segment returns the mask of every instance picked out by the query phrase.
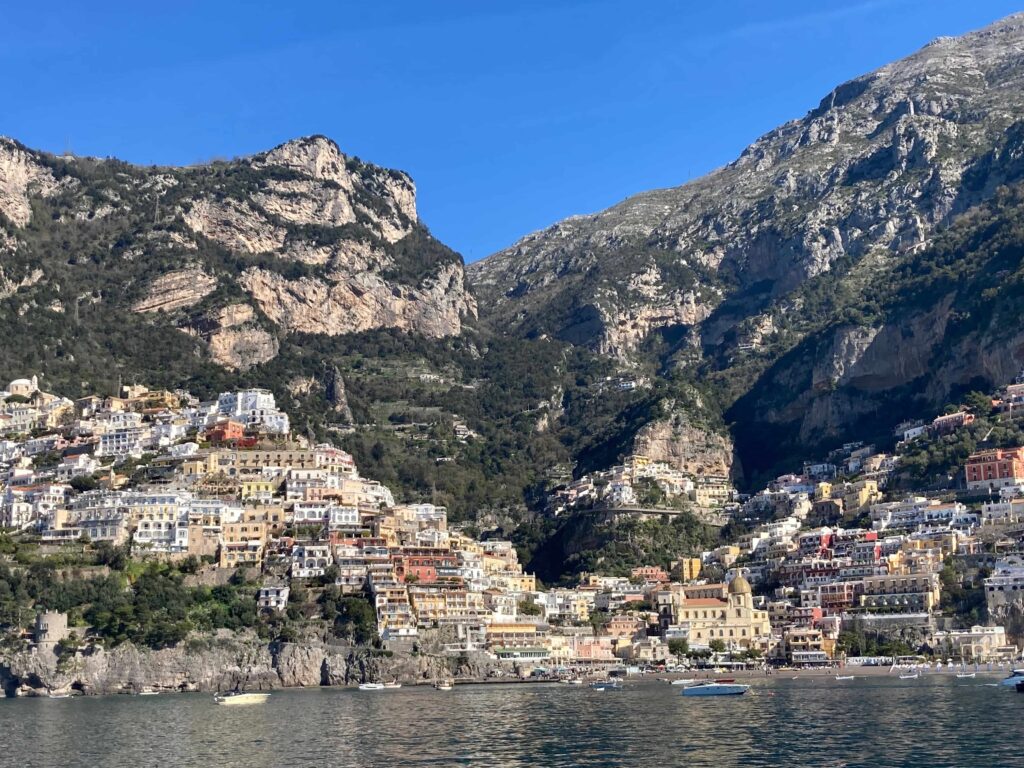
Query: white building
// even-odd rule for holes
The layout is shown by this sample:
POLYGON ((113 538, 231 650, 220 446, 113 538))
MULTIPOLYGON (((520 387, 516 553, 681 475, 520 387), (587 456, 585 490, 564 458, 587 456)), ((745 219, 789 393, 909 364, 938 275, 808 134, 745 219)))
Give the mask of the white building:
POLYGON ((270 391, 262 389, 251 389, 234 392, 223 393, 218 397, 217 407, 218 413, 241 422, 247 426, 254 427, 271 434, 287 434, 290 428, 288 415, 277 409, 274 395, 270 391))
POLYGON ((260 589, 257 598, 257 605, 259 610, 271 610, 281 612, 286 610, 290 592, 290 588, 286 586, 265 586, 260 589))
POLYGON ((292 556, 291 574, 293 578, 316 578, 324 575, 325 571, 333 562, 333 558, 330 547, 325 544, 298 544, 293 547, 292 556))
POLYGON ((117 458, 124 458, 130 456, 137 458, 141 457, 150 438, 150 429, 142 427, 126 427, 111 430, 102 434, 96 450, 96 456, 109 456, 117 458))

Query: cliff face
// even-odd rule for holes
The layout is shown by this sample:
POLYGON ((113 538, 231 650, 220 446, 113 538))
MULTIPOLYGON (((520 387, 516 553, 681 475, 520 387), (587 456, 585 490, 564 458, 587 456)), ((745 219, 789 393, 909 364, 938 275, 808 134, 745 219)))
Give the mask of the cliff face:
POLYGON ((633 440, 632 452, 647 456, 654 461, 662 461, 686 474, 695 475, 717 475, 729 477, 733 476, 735 459, 733 442, 728 436, 693 423, 684 412, 677 412, 667 418, 649 422, 640 429, 633 440))
POLYGON ((725 332, 748 314, 788 294, 811 277, 831 272, 843 259, 859 260, 875 249, 894 257, 927 241, 934 229, 1020 175, 1020 165, 992 161, 1016 153, 1005 146, 1007 137, 1019 131, 1024 95, 1024 16, 1015 16, 984 30, 958 38, 940 38, 913 56, 837 87, 812 111, 758 139, 733 163, 685 186, 640 194, 598 214, 569 218, 469 267, 472 282, 502 323, 516 318, 525 329, 541 330, 620 355, 628 355, 652 328, 705 323, 706 343, 720 343, 725 332), (693 310, 676 313, 664 309, 682 306, 681 293, 693 310), (651 322, 634 324, 631 318, 648 314, 651 322))
POLYGON ((104 312, 122 327, 144 335, 159 335, 172 328, 190 337, 174 344, 185 355, 196 349, 205 360, 232 370, 245 370, 272 360, 293 333, 340 335, 375 329, 394 329, 431 338, 459 335, 464 320, 474 318, 477 306, 465 287, 461 259, 430 236, 417 217, 414 184, 406 174, 373 166, 344 155, 331 140, 316 136, 293 141, 252 157, 185 168, 144 168, 110 160, 51 156, 0 137, 0 252, 5 256, 1 281, 26 333, 39 337, 49 322, 45 309, 72 300, 79 334, 90 335, 89 314, 104 312))
MULTIPOLYGON (((925 304, 897 297, 945 246, 936 244, 958 222, 997 201, 1002 191, 1024 182, 1024 16, 1018 15, 961 38, 940 38, 912 56, 836 87, 811 112, 757 139, 735 162, 684 186, 641 194, 602 212, 561 221, 468 268, 488 323, 528 335, 549 334, 631 363, 655 362, 716 390, 734 428, 743 465, 761 468, 841 439, 864 427, 873 435, 901 407, 911 412, 939 408, 964 388, 1003 385, 1024 365, 1018 340, 1002 324, 965 331, 961 303, 971 296, 962 285, 934 293, 925 304), (651 338, 664 339, 655 359, 650 361, 651 338)), ((993 271, 1006 252, 974 261, 961 277, 989 293, 995 309, 1012 307, 1012 294, 977 278, 993 271)), ((976 227, 957 247, 970 251, 983 231, 976 227)), ((998 266, 1014 276, 1017 262, 998 266)), ((1013 205, 994 215, 1012 215, 1013 205)))
POLYGON ((448 677, 484 678, 494 665, 483 659, 468 660, 463 667, 454 659, 438 655, 440 638, 425 637, 421 654, 398 652, 388 657, 363 648, 317 643, 267 645, 253 636, 223 632, 214 637, 194 637, 177 647, 154 651, 125 644, 107 652, 101 648, 63 658, 59 664, 35 651, 10 654, 0 662, 0 684, 7 696, 59 694, 73 691, 99 695, 137 692, 143 690, 216 692, 242 687, 247 690, 268 690, 285 687, 340 686, 394 679, 411 685, 448 677))

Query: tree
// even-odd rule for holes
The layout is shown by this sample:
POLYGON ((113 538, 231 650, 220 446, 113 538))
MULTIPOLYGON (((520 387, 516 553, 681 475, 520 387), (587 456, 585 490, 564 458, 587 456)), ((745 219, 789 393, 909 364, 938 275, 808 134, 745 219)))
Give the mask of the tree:
POLYGON ((542 614, 542 608, 535 603, 528 600, 523 600, 518 602, 518 611, 521 615, 530 616, 538 616, 542 614))
POLYGON ((993 412, 992 396, 978 391, 972 391, 965 395, 964 400, 965 405, 979 418, 990 416, 993 412))
POLYGON ((714 639, 709 642, 709 647, 712 652, 717 653, 723 653, 726 649, 724 641, 720 639, 714 639))
POLYGON ((689 645, 687 640, 679 638, 677 639, 670 639, 668 642, 668 648, 670 653, 678 657, 683 657, 687 655, 689 651, 689 645))

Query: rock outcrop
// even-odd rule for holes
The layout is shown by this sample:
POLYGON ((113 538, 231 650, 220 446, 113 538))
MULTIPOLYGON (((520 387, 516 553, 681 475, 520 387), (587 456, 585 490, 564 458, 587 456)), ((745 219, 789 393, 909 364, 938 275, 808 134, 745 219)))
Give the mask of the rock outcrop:
POLYGON ((32 196, 47 197, 53 195, 61 186, 50 169, 43 164, 31 153, 12 140, 0 136, 0 213, 17 227, 23 227, 29 223, 32 214, 31 201, 32 196))
POLYGON ((673 413, 670 417, 650 422, 639 430, 633 441, 632 453, 644 455, 655 461, 664 462, 684 473, 695 476, 706 475, 733 476, 735 459, 733 442, 728 436, 694 424, 685 413, 673 413))
POLYGON ((337 335, 387 327, 415 332, 428 337, 441 337, 459 334, 463 317, 475 314, 475 303, 463 287, 461 266, 454 264, 441 268, 436 276, 426 280, 417 288, 387 282, 378 274, 369 271, 351 275, 334 274, 326 278, 300 278, 292 281, 270 270, 255 268, 244 271, 239 284, 249 293, 265 315, 286 331, 337 335))
POLYGON ((491 669, 501 666, 476 653, 461 661, 441 655, 441 633, 426 633, 415 654, 410 647, 388 655, 367 648, 339 643, 310 642, 268 644, 249 634, 223 631, 211 636, 193 636, 176 647, 153 651, 125 643, 109 651, 95 646, 84 652, 64 654, 57 663, 33 650, 6 654, 0 661, 0 683, 6 696, 27 696, 76 691, 88 695, 136 693, 145 689, 166 692, 188 691, 269 690, 288 687, 345 686, 370 681, 395 679, 407 684, 423 683, 454 676, 472 679, 485 678, 491 669))
POLYGON ((216 278, 204 272, 201 267, 194 266, 161 275, 152 282, 144 297, 133 305, 132 310, 139 313, 154 312, 168 312, 195 305, 216 288, 217 282, 216 278))

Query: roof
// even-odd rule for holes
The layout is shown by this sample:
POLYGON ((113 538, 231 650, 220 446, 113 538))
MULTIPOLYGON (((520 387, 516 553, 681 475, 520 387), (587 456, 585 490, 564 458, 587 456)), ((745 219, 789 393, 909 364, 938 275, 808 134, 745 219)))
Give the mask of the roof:
POLYGON ((748 581, 742 574, 738 574, 729 584, 729 594, 752 594, 752 588, 748 581))

